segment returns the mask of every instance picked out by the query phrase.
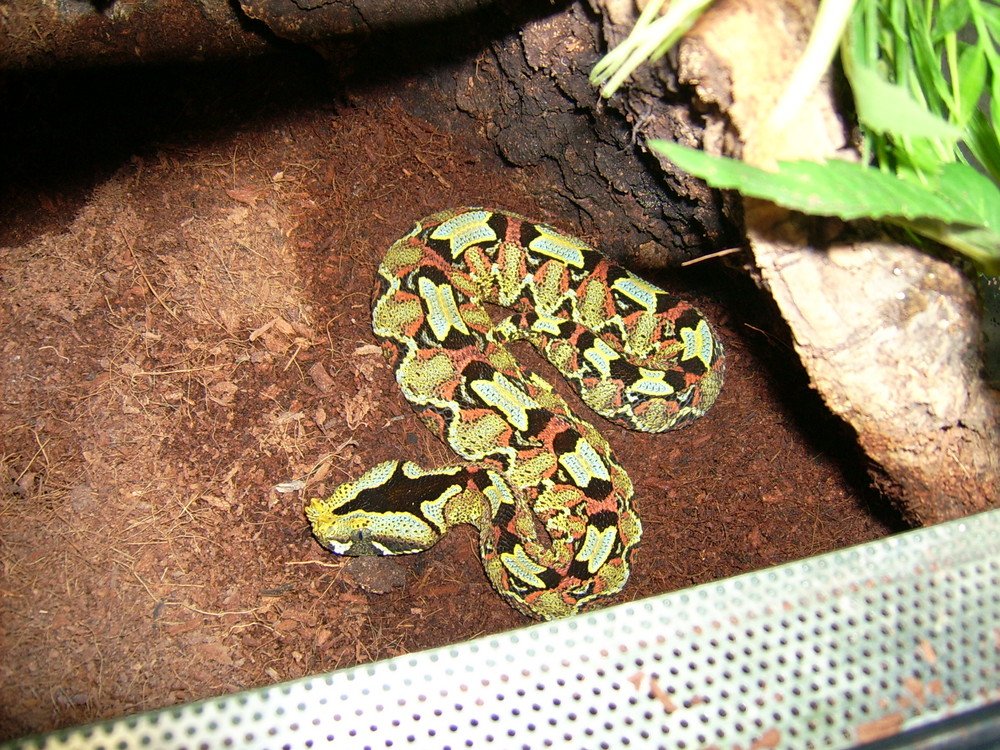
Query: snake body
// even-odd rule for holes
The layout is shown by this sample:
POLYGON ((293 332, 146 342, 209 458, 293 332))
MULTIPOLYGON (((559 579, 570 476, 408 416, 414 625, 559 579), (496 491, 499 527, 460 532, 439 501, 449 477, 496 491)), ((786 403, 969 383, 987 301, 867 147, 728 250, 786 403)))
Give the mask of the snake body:
POLYGON ((408 461, 390 460, 337 487, 330 497, 311 500, 305 511, 318 541, 333 552, 346 555, 395 555, 427 550, 453 525, 468 523, 478 528, 482 563, 494 588, 515 608, 534 618, 551 619, 581 611, 621 591, 628 578, 632 553, 641 536, 641 523, 631 504, 633 485, 606 441, 593 426, 576 415, 545 379, 521 369, 506 344, 526 339, 574 385, 589 408, 620 425, 653 433, 677 428, 703 415, 716 399, 723 379, 723 349, 708 322, 693 306, 636 277, 575 238, 512 213, 480 208, 460 208, 429 216, 389 248, 379 268, 373 306, 373 327, 405 396, 428 427, 464 459, 462 464, 428 470, 408 461), (512 314, 495 324, 483 303, 506 307, 512 314))

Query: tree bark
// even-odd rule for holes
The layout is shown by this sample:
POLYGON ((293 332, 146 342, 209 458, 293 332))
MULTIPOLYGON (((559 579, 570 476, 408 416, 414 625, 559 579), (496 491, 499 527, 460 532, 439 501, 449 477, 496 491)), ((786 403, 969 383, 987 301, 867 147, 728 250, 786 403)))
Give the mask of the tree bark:
POLYGON ((331 39, 338 42, 345 37, 363 38, 377 31, 418 26, 447 20, 479 10, 492 4, 493 0, 409 0, 402 2, 395 0, 238 0, 248 16, 263 22, 280 36, 301 43, 325 43, 331 39))
POLYGON ((672 166, 665 168, 646 151, 642 138, 647 135, 686 133, 694 140, 701 132, 701 116, 693 110, 692 98, 673 83, 649 78, 649 91, 630 90, 628 107, 621 100, 603 101, 588 77, 604 46, 599 19, 579 0, 544 18, 526 21, 521 30, 494 43, 458 70, 457 107, 475 117, 507 162, 530 169, 536 178, 527 183, 543 205, 556 200, 564 214, 567 201, 577 208, 583 232, 596 231, 620 237, 620 247, 610 249, 611 255, 630 256, 632 261, 654 266, 675 265, 739 240, 732 214, 735 202, 672 166))

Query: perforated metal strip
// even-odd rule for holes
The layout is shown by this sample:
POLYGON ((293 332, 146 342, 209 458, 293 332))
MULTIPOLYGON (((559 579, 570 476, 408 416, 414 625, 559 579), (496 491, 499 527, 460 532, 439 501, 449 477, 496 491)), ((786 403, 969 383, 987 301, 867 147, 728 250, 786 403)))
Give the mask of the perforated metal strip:
POLYGON ((873 543, 591 614, 325 675, 14 743, 13 748, 129 750, 133 748, 599 748, 846 748, 1000 701, 1000 510, 965 520, 910 532, 873 543))

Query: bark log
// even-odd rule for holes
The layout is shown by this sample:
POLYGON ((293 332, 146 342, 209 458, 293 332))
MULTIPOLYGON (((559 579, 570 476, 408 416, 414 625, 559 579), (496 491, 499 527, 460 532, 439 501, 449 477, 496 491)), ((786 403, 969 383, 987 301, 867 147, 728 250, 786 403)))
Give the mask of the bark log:
POLYGON ((604 46, 598 20, 583 2, 575 2, 544 18, 525 22, 521 31, 495 42, 458 71, 457 107, 475 117, 505 159, 516 166, 531 168, 535 177, 528 183, 542 204, 557 201, 563 214, 567 202, 577 207, 582 229, 617 236, 622 243, 610 253, 650 265, 672 265, 738 241, 732 214, 735 205, 722 194, 672 167, 665 171, 643 146, 643 135, 687 133, 693 141, 700 134, 702 117, 692 109, 692 97, 671 82, 649 79, 650 90, 630 94, 631 107, 601 99, 588 77, 604 46))
POLYGON ((301 43, 321 43, 324 47, 331 38, 336 45, 344 37, 363 38, 375 32, 424 25, 448 20, 479 10, 492 4, 493 0, 409 0, 403 3, 396 0, 240 0, 240 4, 248 16, 263 22, 280 36, 301 43))
POLYGON ((70 0, 66 2, 39 2, 35 0, 14 0, 0 5, 0 70, 205 60, 237 57, 264 52, 273 47, 274 35, 318 48, 342 60, 356 53, 373 33, 431 24, 460 17, 491 6, 494 0, 244 0, 70 0))

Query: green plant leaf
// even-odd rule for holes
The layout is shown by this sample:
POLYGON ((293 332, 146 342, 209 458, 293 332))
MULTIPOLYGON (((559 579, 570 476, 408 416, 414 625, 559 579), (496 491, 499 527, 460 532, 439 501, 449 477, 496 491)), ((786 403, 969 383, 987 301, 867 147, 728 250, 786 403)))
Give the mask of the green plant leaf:
POLYGON ((963 127, 968 123, 982 95, 987 89, 987 58, 983 47, 978 44, 974 46, 969 46, 962 50, 959 60, 959 86, 960 100, 958 110, 955 114, 959 125, 963 127))
POLYGON ((965 164, 954 163, 945 166, 932 185, 927 186, 868 166, 840 161, 818 162, 779 162, 778 172, 769 172, 735 160, 714 156, 666 141, 651 141, 649 145, 683 169, 700 177, 714 187, 738 190, 745 195, 768 200, 791 209, 819 215, 836 216, 848 220, 863 218, 880 219, 904 226, 956 249, 977 261, 990 273, 1000 273, 1000 189, 990 180, 965 164))
MULTIPOLYGON (((995 181, 1000 182, 1000 141, 996 130, 991 124, 986 114, 982 111, 977 109, 973 114, 968 125, 966 143, 972 155, 982 165, 995 181)), ((995 105, 994 110, 994 121, 999 121, 1000 105, 995 105)))
POLYGON ((912 74, 929 108, 938 113, 952 109, 952 93, 948 82, 942 71, 941 51, 931 37, 929 21, 924 15, 917 13, 916 8, 911 8, 908 19, 910 23, 901 23, 893 32, 892 38, 883 44, 886 56, 890 54, 897 62, 897 82, 900 82, 900 68, 912 74))
POLYGON ((928 175, 936 174, 940 169, 943 163, 947 163, 952 157, 951 142, 942 147, 938 141, 926 138, 900 138, 892 140, 897 146, 894 153, 895 161, 895 171, 905 178, 910 176, 907 172, 916 173, 921 181, 926 182, 928 175))
POLYGON ((933 22, 933 41, 938 42, 949 34, 957 32, 969 22, 971 13, 971 6, 967 1, 945 3, 940 9, 933 22))
POLYGON ((668 5, 665 14, 658 16, 660 9, 664 4, 664 0, 652 0, 643 10, 627 38, 595 65, 590 77, 591 82, 601 85, 602 96, 610 97, 631 73, 642 63, 659 58, 685 34, 713 0, 675 0, 668 5))
POLYGON ((991 3, 987 4, 977 3, 977 13, 986 24, 994 38, 1000 39, 1000 6, 991 3))
POLYGON ((936 189, 948 197, 949 201, 961 208, 962 216, 971 224, 979 223, 993 231, 1000 232, 1000 191, 992 181, 967 164, 959 163, 952 163, 944 166, 938 178, 936 189))
POLYGON ((745 195, 770 200, 786 207, 812 214, 833 215, 849 220, 866 217, 879 218, 898 216, 909 218, 932 216, 946 220, 976 223, 976 217, 967 217, 946 198, 917 184, 871 167, 837 161, 825 162, 779 162, 779 171, 771 172, 728 158, 712 156, 700 151, 664 141, 652 141, 650 145, 684 170, 701 177, 714 187, 736 189, 745 195))
POLYGON ((1000 276, 1000 236, 995 232, 986 228, 952 224, 935 219, 925 219, 907 220, 890 218, 886 220, 927 238, 932 239, 961 253, 975 262, 983 273, 994 276, 1000 276))
POLYGON ((915 100, 904 87, 888 82, 874 70, 854 59, 848 74, 855 99, 859 119, 868 127, 879 133, 891 133, 898 136, 914 136, 945 139, 954 142, 961 137, 962 131, 931 112, 915 100))

